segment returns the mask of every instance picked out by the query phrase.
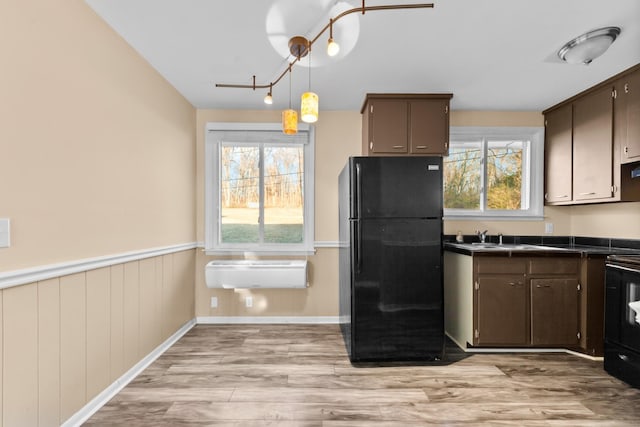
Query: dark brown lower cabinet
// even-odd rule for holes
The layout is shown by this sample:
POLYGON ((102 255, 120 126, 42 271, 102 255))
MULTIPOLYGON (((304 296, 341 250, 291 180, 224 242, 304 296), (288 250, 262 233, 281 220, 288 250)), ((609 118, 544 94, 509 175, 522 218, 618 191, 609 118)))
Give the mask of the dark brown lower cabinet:
POLYGON ((580 257, 474 257, 474 296, 473 345, 487 347, 551 347, 578 348, 580 337, 580 288, 579 283, 580 257))
POLYGON ((531 279, 530 283, 531 291, 531 346, 557 346, 573 348, 579 344, 579 326, 578 321, 579 291, 577 278, 545 278, 541 279, 531 279))
POLYGON ((523 346, 529 344, 529 327, 527 319, 528 309, 528 294, 524 275, 502 275, 498 276, 479 277, 477 281, 477 324, 475 330, 476 345, 485 346, 523 346))

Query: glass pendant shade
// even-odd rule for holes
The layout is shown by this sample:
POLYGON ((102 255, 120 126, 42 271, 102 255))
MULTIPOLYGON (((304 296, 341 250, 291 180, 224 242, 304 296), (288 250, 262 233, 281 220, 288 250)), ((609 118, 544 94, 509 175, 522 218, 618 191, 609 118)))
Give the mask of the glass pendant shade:
POLYGON ((315 123, 318 119, 318 112, 319 106, 318 95, 312 92, 304 92, 301 97, 301 121, 308 123, 315 123))
POLYGON ((334 56, 338 54, 340 49, 340 46, 335 42, 333 38, 328 39, 327 50, 327 54, 330 56, 334 56))
POLYGON ((297 111, 292 109, 282 110, 282 122, 283 132, 288 135, 293 135, 297 133, 297 126, 298 122, 297 111))

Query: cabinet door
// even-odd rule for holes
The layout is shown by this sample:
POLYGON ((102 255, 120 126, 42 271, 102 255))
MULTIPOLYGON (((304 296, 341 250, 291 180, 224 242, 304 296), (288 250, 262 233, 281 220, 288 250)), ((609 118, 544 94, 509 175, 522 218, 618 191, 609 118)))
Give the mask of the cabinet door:
POLYGON ((577 278, 552 278, 548 279, 531 279, 531 325, 532 345, 543 346, 557 346, 576 347, 578 343, 578 307, 579 303, 578 282, 577 278))
POLYGON ((425 99, 410 101, 409 106, 409 152, 412 154, 433 154, 444 155, 448 154, 449 138, 449 99, 425 99))
POLYGON ((547 204, 560 204, 572 201, 572 105, 566 105, 546 114, 545 119, 545 200, 547 204))
POLYGON ((613 177, 612 173, 613 141, 613 100, 611 87, 605 87, 575 101, 573 105, 573 199, 577 201, 597 199, 608 199, 612 197, 613 177))
POLYGON ((369 115, 369 152, 377 154, 384 153, 407 153, 408 129, 408 104, 405 100, 389 99, 376 99, 370 101, 368 113, 369 115))
POLYGON ((484 346, 525 346, 529 344, 529 328, 528 293, 524 275, 497 275, 495 276, 479 276, 476 283, 475 336, 475 345, 484 346))
POLYGON ((621 143, 621 159, 622 163, 634 162, 640 160, 640 70, 620 80, 616 85, 616 127, 615 131, 619 135, 621 143))

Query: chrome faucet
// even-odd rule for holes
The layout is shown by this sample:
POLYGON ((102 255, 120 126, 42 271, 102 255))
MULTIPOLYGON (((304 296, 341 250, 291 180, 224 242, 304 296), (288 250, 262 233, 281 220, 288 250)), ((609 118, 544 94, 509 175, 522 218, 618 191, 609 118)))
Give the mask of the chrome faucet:
POLYGON ((485 243, 486 235, 488 231, 488 230, 481 231, 477 230, 476 230, 476 234, 477 234, 481 243, 485 243))

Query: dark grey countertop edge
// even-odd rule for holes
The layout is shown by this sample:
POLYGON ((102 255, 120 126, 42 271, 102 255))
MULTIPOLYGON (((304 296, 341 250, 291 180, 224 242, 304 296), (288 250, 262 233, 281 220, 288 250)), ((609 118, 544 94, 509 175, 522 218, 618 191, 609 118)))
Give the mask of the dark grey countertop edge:
POLYGON ((533 255, 538 256, 561 256, 604 257, 609 255, 632 254, 640 254, 640 250, 631 248, 613 248, 601 246, 553 244, 549 244, 541 245, 540 249, 513 250, 482 248, 461 247, 453 242, 444 242, 443 247, 446 251, 472 256, 504 256, 504 257, 533 255), (544 247, 551 247, 555 249, 549 249, 544 247))

